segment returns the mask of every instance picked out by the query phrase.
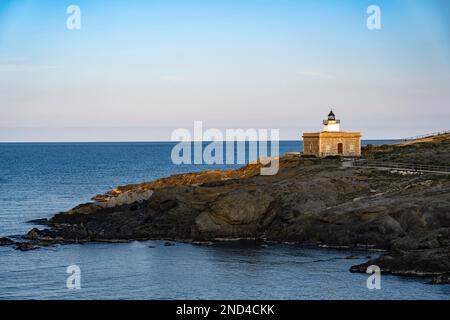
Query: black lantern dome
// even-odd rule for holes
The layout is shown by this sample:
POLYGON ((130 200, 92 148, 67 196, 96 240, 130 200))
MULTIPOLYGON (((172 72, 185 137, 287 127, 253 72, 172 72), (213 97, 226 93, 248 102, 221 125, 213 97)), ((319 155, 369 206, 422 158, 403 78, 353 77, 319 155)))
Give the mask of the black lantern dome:
POLYGON ((335 120, 336 118, 335 119, 335 115, 332 110, 332 108, 330 112, 328 115, 328 120, 335 120))

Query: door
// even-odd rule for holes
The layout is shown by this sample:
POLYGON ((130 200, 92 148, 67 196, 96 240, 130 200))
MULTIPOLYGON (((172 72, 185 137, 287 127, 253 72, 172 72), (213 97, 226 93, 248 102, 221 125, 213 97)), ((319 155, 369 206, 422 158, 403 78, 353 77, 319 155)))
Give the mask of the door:
POLYGON ((341 155, 343 154, 343 144, 342 143, 338 143, 338 154, 341 155))

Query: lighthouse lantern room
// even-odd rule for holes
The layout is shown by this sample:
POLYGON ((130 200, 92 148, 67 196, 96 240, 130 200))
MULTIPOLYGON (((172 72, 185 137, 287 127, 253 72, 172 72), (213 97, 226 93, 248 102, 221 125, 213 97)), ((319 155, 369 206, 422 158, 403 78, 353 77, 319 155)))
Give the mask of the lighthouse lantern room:
POLYGON ((339 132, 340 130, 340 120, 337 120, 332 110, 331 110, 329 114, 328 115, 328 119, 323 121, 323 131, 328 132, 339 132))

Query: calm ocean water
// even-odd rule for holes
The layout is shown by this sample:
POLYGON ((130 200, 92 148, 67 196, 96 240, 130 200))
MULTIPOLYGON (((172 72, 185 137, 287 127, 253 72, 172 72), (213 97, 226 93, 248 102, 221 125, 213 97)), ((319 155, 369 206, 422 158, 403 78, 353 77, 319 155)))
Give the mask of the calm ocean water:
MULTIPOLYGON (((80 245, 53 246, 26 252, 17 251, 10 247, 0 247, 0 299, 230 299, 450 299, 450 286, 433 286, 425 284, 425 279, 382 276, 382 290, 369 291, 366 287, 366 275, 348 273, 349 266, 365 261, 368 255, 375 256, 373 252, 355 251, 321 250, 288 245, 275 245, 264 248, 257 246, 199 246, 183 244, 167 247, 157 241, 114 244, 99 243, 80 245), (81 268, 81 290, 66 289, 66 267, 74 264, 81 268), (356 255, 358 259, 343 259, 350 255, 356 255)), ((33 227, 25 221, 50 216, 57 212, 66 210, 118 185, 147 181, 173 174, 215 168, 236 168, 241 165, 186 165, 178 166, 171 163, 170 154, 173 143, 154 142, 150 143, 62 143, 0 144, 0 236, 22 235, 33 227)), ((279 152, 301 151, 302 147, 298 141, 282 141, 279 152)), ((369 141, 375 145, 387 141, 369 141)))

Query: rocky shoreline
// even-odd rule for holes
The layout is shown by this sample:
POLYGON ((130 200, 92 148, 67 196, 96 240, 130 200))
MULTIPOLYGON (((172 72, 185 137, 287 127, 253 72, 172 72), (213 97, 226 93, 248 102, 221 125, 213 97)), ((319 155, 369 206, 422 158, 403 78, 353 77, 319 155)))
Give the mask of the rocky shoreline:
MULTIPOLYGON (((365 272, 368 265, 376 264, 384 273, 432 277, 432 283, 449 283, 450 267, 450 175, 433 173, 403 172, 347 166, 337 157, 320 159, 305 157, 300 154, 288 154, 280 157, 280 170, 276 176, 259 176, 261 165, 257 163, 247 165, 238 170, 212 171, 177 175, 147 183, 119 187, 103 195, 94 196, 93 202, 80 205, 67 212, 57 214, 49 219, 42 219, 35 222, 48 226, 43 229, 34 228, 23 237, 29 241, 25 245, 1 237, 0 245, 16 245, 19 250, 28 250, 44 244, 162 239, 195 243, 220 241, 224 239, 246 238, 270 242, 287 242, 317 246, 344 247, 363 247, 388 251, 378 258, 350 268, 350 272, 365 272)), ((450 166, 450 135, 410 143, 364 148, 363 157, 381 160, 450 166)))

